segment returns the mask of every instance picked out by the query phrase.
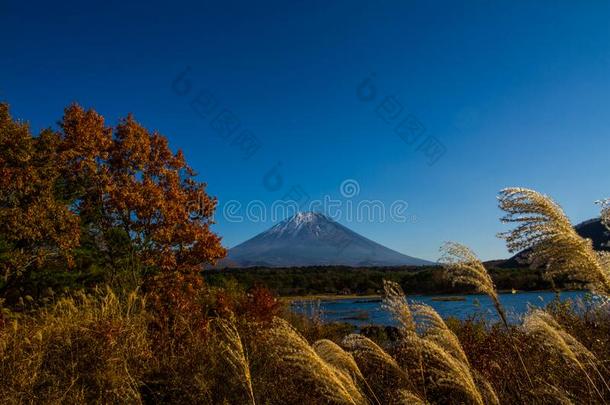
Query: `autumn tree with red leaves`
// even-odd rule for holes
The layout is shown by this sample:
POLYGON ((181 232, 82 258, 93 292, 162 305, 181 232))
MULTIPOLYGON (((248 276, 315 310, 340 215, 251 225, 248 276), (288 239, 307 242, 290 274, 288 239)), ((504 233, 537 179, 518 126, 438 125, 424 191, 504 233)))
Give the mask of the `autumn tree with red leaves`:
POLYGON ((93 111, 85 111, 76 104, 66 109, 61 125, 64 148, 62 152, 66 157, 67 177, 72 175, 70 187, 76 198, 79 213, 86 223, 88 234, 97 240, 97 245, 107 249, 112 256, 113 239, 119 232, 130 244, 128 265, 133 273, 148 273, 158 271, 173 271, 188 272, 199 271, 203 263, 213 263, 225 253, 220 244, 220 238, 210 230, 211 218, 217 202, 205 193, 205 184, 196 181, 194 172, 186 163, 182 152, 172 153, 166 138, 156 132, 150 132, 139 124, 131 115, 121 121, 115 129, 107 128, 102 117, 93 111))
POLYGON ((165 136, 142 127, 130 114, 114 128, 106 125, 103 116, 74 104, 65 110, 59 132, 45 130, 37 138, 30 135, 27 125, 11 120, 6 105, 0 111, 0 239, 1 247, 0 266, 4 275, 4 286, 35 270, 43 268, 50 257, 63 257, 67 266, 74 263, 78 266, 94 265, 112 280, 126 281, 119 275, 127 273, 132 283, 140 283, 142 276, 168 273, 197 274, 205 263, 213 263, 225 254, 218 237, 210 229, 216 200, 207 195, 204 183, 197 182, 195 172, 187 165, 182 152, 172 153, 165 136))
POLYGON ((79 243, 79 218, 70 208, 68 202, 63 201, 59 187, 62 171, 62 159, 58 153, 58 147, 62 142, 59 135, 49 130, 45 130, 37 137, 32 137, 28 124, 12 120, 7 104, 0 104, 0 270, 2 274, 0 286, 4 292, 14 288, 35 269, 39 269, 51 261, 63 260, 67 265, 71 265, 71 252, 79 243))

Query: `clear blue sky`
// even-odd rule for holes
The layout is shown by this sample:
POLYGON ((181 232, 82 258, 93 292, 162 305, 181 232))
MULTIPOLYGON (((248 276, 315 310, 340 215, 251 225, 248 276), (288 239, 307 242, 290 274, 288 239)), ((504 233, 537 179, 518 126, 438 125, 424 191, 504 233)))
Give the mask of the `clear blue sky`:
MULTIPOLYGON (((259 199, 268 203, 283 196, 290 185, 300 185, 311 197, 338 196, 339 183, 348 178, 360 182, 360 198, 409 201, 409 210, 418 220, 408 223, 344 223, 363 235, 404 253, 436 260, 440 243, 450 239, 468 244, 485 259, 508 256, 502 241, 494 236, 502 229, 495 197, 500 188, 516 185, 539 189, 558 200, 575 223, 597 214, 593 201, 610 195, 608 151, 610 144, 610 1, 515 1, 410 1, 380 2, 346 1, 266 2, 96 2, 0 2, 0 99, 10 102, 14 116, 29 121, 34 129, 55 125, 66 105, 74 101, 100 111, 112 124, 130 111, 146 126, 169 136, 173 148, 180 148, 220 202, 259 199), (375 112, 376 101, 367 104, 356 97, 357 85, 372 73, 379 96, 393 96, 448 150, 435 165, 429 166, 423 153, 404 143, 375 112), (230 109, 261 142, 260 151, 245 161, 239 149, 223 139, 189 105, 189 97, 204 89, 213 93, 221 107, 230 109), (262 184, 263 175, 279 162, 284 183, 282 191, 269 191, 262 184), (190 65, 191 95, 181 96, 172 91, 172 80, 190 65)), ((267 228, 271 223, 230 223, 220 218, 215 228, 229 248, 267 228)))

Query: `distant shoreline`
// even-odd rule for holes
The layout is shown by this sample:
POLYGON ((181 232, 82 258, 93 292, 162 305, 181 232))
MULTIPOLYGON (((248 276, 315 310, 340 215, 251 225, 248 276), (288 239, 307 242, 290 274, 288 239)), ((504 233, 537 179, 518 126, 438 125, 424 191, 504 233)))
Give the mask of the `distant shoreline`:
MULTIPOLYGON (((339 294, 314 294, 310 295, 284 296, 277 297, 280 301, 289 303, 309 301, 334 301, 356 299, 382 299, 382 295, 378 294, 347 294, 343 295, 339 294)), ((415 293, 407 294, 407 297, 412 296, 445 296, 453 298, 474 295, 484 295, 484 294, 473 292, 467 292, 465 293, 454 294, 448 293, 415 293)), ((553 292, 553 289, 539 289, 535 290, 519 290, 514 293, 516 294, 525 293, 548 292, 553 292)), ((562 289, 558 293, 577 291, 588 291, 583 289, 562 289)), ((513 290, 498 290, 498 294, 511 294, 513 290)))
POLYGON ((354 294, 348 294, 344 295, 336 294, 313 294, 315 295, 291 296, 282 296, 278 297, 281 301, 294 302, 304 301, 331 300, 337 300, 360 299, 381 299, 383 296, 376 294, 366 294, 362 295, 354 294))
MULTIPOLYGON (((221 287, 229 283, 236 283, 248 289, 258 285, 266 287, 278 297, 317 297, 315 299, 332 299, 379 296, 384 280, 398 282, 407 295, 419 294, 426 295, 465 295, 475 292, 469 286, 455 285, 446 277, 445 270, 440 267, 419 268, 407 267, 396 268, 372 267, 351 268, 347 267, 329 266, 325 267, 297 268, 255 268, 235 270, 219 270, 202 272, 208 285, 221 287)), ((509 292, 513 289, 520 291, 552 291, 552 284, 544 278, 541 271, 537 269, 521 268, 508 269, 500 268, 488 268, 489 272, 498 291, 509 292)), ((583 289, 584 284, 560 277, 555 280, 555 286, 561 290, 583 289)))

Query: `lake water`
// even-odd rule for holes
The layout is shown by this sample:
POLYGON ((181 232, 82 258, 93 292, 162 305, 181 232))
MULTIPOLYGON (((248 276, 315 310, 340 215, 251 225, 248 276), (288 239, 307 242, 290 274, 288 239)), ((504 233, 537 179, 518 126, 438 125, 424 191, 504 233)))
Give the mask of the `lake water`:
MULTIPOLYGON (((293 311, 311 316, 317 313, 324 322, 346 322, 359 327, 366 325, 395 325, 389 313, 381 307, 381 298, 355 298, 343 299, 339 298, 327 300, 293 302, 292 307, 293 311)), ((450 297, 456 297, 456 295, 409 295, 408 300, 427 304, 433 307, 443 318, 454 317, 461 319, 467 319, 473 317, 480 317, 488 321, 497 321, 498 317, 491 301, 486 295, 472 294, 474 295, 459 295, 464 301, 439 301, 439 299, 450 297)), ((500 294, 500 300, 506 311, 510 323, 518 323, 530 307, 544 307, 556 297, 555 292, 543 291, 529 292, 506 293, 500 294)), ((560 299, 564 301, 569 299, 574 300, 584 297, 585 291, 566 291, 560 293, 560 299)))

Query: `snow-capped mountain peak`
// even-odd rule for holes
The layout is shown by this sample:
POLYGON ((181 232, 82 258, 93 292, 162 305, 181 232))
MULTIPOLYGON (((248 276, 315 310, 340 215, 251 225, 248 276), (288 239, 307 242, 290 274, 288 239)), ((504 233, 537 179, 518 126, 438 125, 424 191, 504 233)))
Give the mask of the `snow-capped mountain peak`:
POLYGON ((317 218, 322 217, 322 214, 317 213, 313 212, 300 212, 293 216, 291 220, 291 221, 297 224, 298 224, 315 221, 317 218))
POLYGON ((272 267, 289 266, 337 265, 358 266, 382 266, 419 265, 434 264, 428 261, 404 255, 370 240, 356 233, 318 212, 300 212, 252 238, 229 250, 225 263, 229 266, 237 267, 256 266, 268 266, 272 267))
POLYGON ((320 229, 320 225, 319 224, 330 220, 322 214, 314 212, 299 212, 292 217, 281 222, 271 228, 268 232, 269 235, 275 235, 277 236, 291 234, 293 235, 299 232, 303 227, 307 227, 308 229, 316 231, 319 233, 320 229))

